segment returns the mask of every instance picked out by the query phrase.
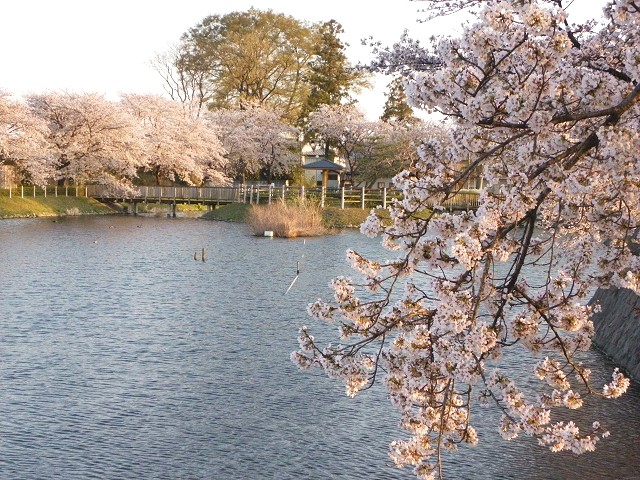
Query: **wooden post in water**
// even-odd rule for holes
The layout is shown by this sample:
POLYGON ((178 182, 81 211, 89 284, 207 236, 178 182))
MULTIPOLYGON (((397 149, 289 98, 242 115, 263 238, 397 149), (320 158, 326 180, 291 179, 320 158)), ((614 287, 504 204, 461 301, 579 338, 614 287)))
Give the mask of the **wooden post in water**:
POLYGON ((202 257, 202 262, 205 262, 206 260, 206 249, 204 246, 202 249, 201 259, 202 257))

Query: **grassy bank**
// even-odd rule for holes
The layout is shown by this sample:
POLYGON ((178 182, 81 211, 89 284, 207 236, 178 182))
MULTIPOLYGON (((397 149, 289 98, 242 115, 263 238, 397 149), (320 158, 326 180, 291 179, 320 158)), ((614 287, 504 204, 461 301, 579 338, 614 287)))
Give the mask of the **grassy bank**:
POLYGON ((100 214, 112 214, 118 211, 91 198, 77 197, 53 197, 9 198, 4 196, 0 196, 0 218, 41 217, 54 216, 100 214))
POLYGON ((219 207, 204 214, 202 218, 211 220, 215 220, 231 222, 245 222, 245 217, 250 207, 251 206, 247 204, 234 203, 219 207))

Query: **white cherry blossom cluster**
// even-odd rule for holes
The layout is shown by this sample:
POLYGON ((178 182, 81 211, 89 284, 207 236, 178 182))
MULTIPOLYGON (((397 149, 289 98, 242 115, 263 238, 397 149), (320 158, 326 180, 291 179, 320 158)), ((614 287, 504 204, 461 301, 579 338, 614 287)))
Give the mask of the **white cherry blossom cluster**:
POLYGON ((596 422, 585 428, 562 416, 588 402, 591 397, 614 398, 626 392, 630 381, 617 369, 608 385, 598 385, 576 354, 590 348, 594 329, 591 316, 599 307, 587 303, 594 288, 626 287, 640 294, 640 261, 637 247, 640 231, 640 13, 637 0, 609 0, 602 24, 572 25, 562 0, 427 0, 426 4, 435 16, 468 8, 477 21, 466 26, 460 37, 435 40, 430 50, 409 41, 383 53, 378 66, 386 72, 404 73, 411 105, 447 116, 448 138, 424 139, 419 159, 393 179, 403 196, 388 207, 393 225, 384 227, 373 212, 360 231, 369 236, 381 235, 383 245, 399 257, 383 264, 350 251, 347 257, 361 280, 335 279, 335 303, 316 302, 308 309, 314 317, 337 322, 344 345, 321 347, 304 328, 294 360, 302 367, 316 366, 344 382, 350 396, 370 385, 380 374, 409 438, 391 444, 391 457, 398 466, 412 466, 418 478, 442 478, 442 452, 479 441, 469 413, 474 402, 497 408, 503 415, 498 429, 506 440, 527 434, 552 451, 590 452, 608 433, 596 422), (477 210, 450 214, 444 206, 480 171, 484 184, 477 210), (510 376, 505 351, 516 348, 521 362, 529 362, 532 382, 510 376))

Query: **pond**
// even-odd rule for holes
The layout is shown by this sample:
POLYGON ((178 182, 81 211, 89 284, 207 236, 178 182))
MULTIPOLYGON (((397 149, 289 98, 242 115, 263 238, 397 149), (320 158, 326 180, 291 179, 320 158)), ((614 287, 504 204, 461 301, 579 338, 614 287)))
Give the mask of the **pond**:
MULTIPOLYGON (((387 456, 388 442, 401 436, 397 415, 380 386, 353 399, 345 397, 343 386, 319 373, 301 373, 288 357, 297 346, 297 329, 305 323, 329 339, 333 332, 315 323, 305 312, 308 303, 331 295, 327 282, 336 275, 351 273, 343 258, 348 246, 365 253, 382 255, 378 242, 351 232, 317 238, 286 240, 255 237, 242 225, 187 219, 124 217, 70 217, 62 219, 4 220, 0 228, 0 478, 118 479, 123 478, 212 479, 414 479, 410 470, 397 470, 387 456), (300 277, 285 295, 300 264, 300 277), (207 262, 200 261, 202 248, 206 248, 207 262)), ((617 400, 592 406, 612 435, 591 455, 552 455, 528 438, 506 443, 497 434, 491 413, 479 418, 480 444, 447 459, 449 478, 589 479, 640 478, 640 391, 635 384, 630 393, 617 400)), ((593 374, 608 377, 613 367, 598 351, 588 353, 601 367, 593 374)))

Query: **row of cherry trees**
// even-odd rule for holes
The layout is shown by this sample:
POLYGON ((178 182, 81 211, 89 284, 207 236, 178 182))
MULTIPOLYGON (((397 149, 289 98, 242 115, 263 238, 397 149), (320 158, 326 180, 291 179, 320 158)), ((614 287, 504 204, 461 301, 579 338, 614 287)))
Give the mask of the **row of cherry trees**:
MULTIPOLYGON (((180 181, 189 184, 223 184, 234 179, 243 180, 261 175, 268 180, 290 176, 300 163, 301 135, 299 130, 285 122, 278 113, 258 104, 244 105, 242 109, 222 109, 200 112, 196 118, 183 103, 157 96, 124 94, 119 101, 111 101, 98 94, 78 94, 62 92, 48 92, 17 99, 6 93, 0 94, 0 162, 13 164, 26 182, 40 185, 54 181, 81 184, 95 182, 120 187, 130 185, 143 171, 159 184, 164 181, 180 181)), ((410 129, 403 124, 367 120, 359 107, 352 105, 324 105, 310 116, 309 125, 319 142, 331 147, 330 158, 334 151, 345 160, 352 177, 371 182, 378 177, 390 177, 417 160, 416 147, 425 135, 427 124, 410 129)))
POLYGON ((6 93, 0 94, 0 162, 13 164, 24 180, 40 186, 52 181, 80 183, 97 182, 116 187, 127 187, 141 172, 148 171, 158 179, 181 180, 190 184, 227 182, 227 161, 223 146, 214 130, 203 122, 192 118, 184 112, 180 104, 156 96, 138 95, 123 95, 120 101, 112 102, 97 94, 78 94, 59 92, 29 95, 22 99, 16 99, 6 93))

